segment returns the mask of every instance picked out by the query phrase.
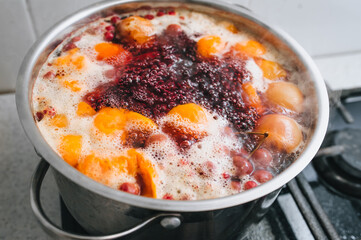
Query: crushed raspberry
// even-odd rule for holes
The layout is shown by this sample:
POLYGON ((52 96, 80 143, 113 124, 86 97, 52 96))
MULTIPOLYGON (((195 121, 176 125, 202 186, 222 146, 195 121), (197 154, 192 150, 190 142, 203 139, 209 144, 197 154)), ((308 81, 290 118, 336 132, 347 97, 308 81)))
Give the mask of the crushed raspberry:
POLYGON ((175 15, 177 13, 174 11, 169 11, 168 14, 171 15, 175 15))
POLYGON ((105 29, 108 31, 114 31, 115 27, 111 25, 107 26, 105 29))

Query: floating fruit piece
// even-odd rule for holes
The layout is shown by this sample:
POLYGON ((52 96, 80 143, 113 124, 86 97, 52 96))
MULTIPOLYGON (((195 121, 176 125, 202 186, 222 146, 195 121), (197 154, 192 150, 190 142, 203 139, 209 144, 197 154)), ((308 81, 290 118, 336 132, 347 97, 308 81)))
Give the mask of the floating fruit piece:
POLYGON ((136 112, 131 111, 127 111, 129 112, 126 112, 126 124, 129 130, 130 129, 136 129, 145 132, 153 131, 153 130, 157 129, 158 126, 157 125, 154 121, 136 112))
POLYGON ((81 89, 80 85, 79 87, 79 82, 75 80, 65 80, 60 83, 64 86, 64 87, 69 89, 74 92, 79 92, 81 89))
POLYGON ((101 60, 113 57, 119 54, 124 51, 125 51, 122 47, 121 45, 112 43, 104 42, 102 43, 96 44, 94 48, 97 53, 97 59, 100 60, 101 60))
POLYGON ((96 112, 90 105, 85 102, 80 102, 78 105, 77 111, 76 112, 78 116, 92 116, 96 114, 96 112))
POLYGON ((263 108, 261 100, 254 86, 249 82, 242 84, 242 88, 246 96, 245 95, 245 100, 249 105, 253 107, 259 112, 263 112, 263 108))
POLYGON ((56 58, 53 64, 56 66, 63 66, 74 67, 79 70, 80 68, 81 70, 84 66, 84 56, 74 56, 78 51, 79 49, 77 48, 73 48, 75 49, 69 50, 67 55, 60 57, 56 58))
POLYGON ((263 167, 265 168, 269 166, 273 159, 273 157, 271 153, 266 149, 262 148, 260 148, 253 153, 252 158, 253 162, 258 166, 263 167))
POLYGON ((208 58, 217 53, 223 50, 225 46, 224 42, 222 40, 219 36, 208 36, 201 38, 197 43, 197 50, 200 55, 204 57, 208 58))
POLYGON ((77 168, 80 172, 96 181, 102 182, 105 170, 106 170, 103 165, 102 162, 104 160, 97 157, 93 154, 91 154, 82 159, 77 166, 77 168))
POLYGON ((143 44, 153 38, 151 37, 154 33, 154 27, 150 20, 137 16, 130 16, 117 24, 117 30, 120 36, 127 39, 132 40, 140 44, 143 44))
POLYGON ((265 59, 257 58, 259 59, 255 59, 256 64, 261 68, 263 72, 263 76, 268 79, 273 80, 286 77, 287 76, 287 72, 281 67, 281 65, 275 62, 266 60, 265 59))
POLYGON ((266 53, 266 49, 262 44, 257 41, 253 40, 250 40, 245 43, 238 43, 234 46, 234 50, 242 54, 244 54, 250 57, 259 57, 265 54, 266 53))
POLYGON ((55 115, 53 118, 52 117, 49 121, 51 125, 55 127, 62 128, 67 127, 69 123, 67 118, 65 114, 59 114, 55 115))
POLYGON ((138 170, 138 155, 140 155, 135 149, 131 149, 127 151, 128 160, 127 158, 128 164, 127 169, 130 176, 136 177, 138 170))
POLYGON ((109 64, 116 66, 120 66, 125 64, 127 60, 131 53, 124 49, 121 45, 112 43, 105 42, 97 44, 94 48, 97 53, 98 53, 97 58, 99 60, 103 60, 107 62, 109 64))
POLYGON ((110 134, 117 130, 122 130, 124 127, 126 122, 125 111, 126 110, 107 107, 105 107, 99 111, 94 120, 94 124, 97 129, 102 132, 106 134, 110 134))
POLYGON ((124 183, 120 185, 119 190, 132 194, 137 195, 141 194, 140 193, 140 188, 138 184, 134 183, 124 182, 126 183, 124 183))
POLYGON ((238 33, 238 30, 234 24, 229 22, 225 22, 226 29, 231 32, 234 33, 238 33))
POLYGON ((161 143, 166 141, 168 140, 168 136, 165 134, 154 134, 150 136, 149 137, 146 142, 146 146, 149 146, 153 144, 161 144, 161 143))
POLYGON ((112 176, 118 176, 123 173, 127 173, 127 157, 123 156, 117 156, 113 157, 105 158, 93 153, 87 156, 78 163, 77 169, 81 172, 94 180, 102 183, 107 185, 111 184, 112 176))
POLYGON ((247 181, 244 185, 244 189, 247 190, 251 189, 252 188, 257 187, 257 183, 253 181, 247 181))
POLYGON ((179 118, 179 120, 186 123, 197 124, 201 124, 203 125, 208 123, 207 112, 204 108, 196 104, 192 103, 188 103, 188 104, 179 105, 173 108, 168 112, 168 116, 174 116, 175 118, 179 118))
POLYGON ((272 179, 273 177, 273 175, 269 172, 265 170, 257 170, 253 173, 253 177, 260 183, 264 183, 272 179))
POLYGON ((275 82, 270 84, 269 84, 268 88, 266 92, 266 96, 267 98, 272 104, 280 106, 296 112, 301 112, 303 107, 303 99, 304 101, 303 95, 299 88, 294 84, 289 82, 275 82))
POLYGON ((78 135, 66 135, 61 137, 59 147, 58 145, 58 150, 60 154, 65 161, 72 166, 76 166, 80 157, 81 152, 82 148, 82 136, 78 135))
POLYGON ((301 130, 296 121, 289 117, 279 114, 270 114, 262 117, 258 120, 257 125, 255 129, 256 132, 268 133, 268 137, 266 139, 264 143, 267 145, 271 145, 275 147, 280 150, 283 150, 289 153, 296 149, 297 146, 301 143, 302 139, 302 134, 301 130))
POLYGON ((143 185, 142 186, 141 195, 143 196, 155 198, 157 197, 156 192, 156 186, 154 180, 157 176, 156 172, 154 168, 154 167, 150 161, 145 159, 141 154, 138 154, 137 158, 139 167, 138 172, 141 177, 143 185))

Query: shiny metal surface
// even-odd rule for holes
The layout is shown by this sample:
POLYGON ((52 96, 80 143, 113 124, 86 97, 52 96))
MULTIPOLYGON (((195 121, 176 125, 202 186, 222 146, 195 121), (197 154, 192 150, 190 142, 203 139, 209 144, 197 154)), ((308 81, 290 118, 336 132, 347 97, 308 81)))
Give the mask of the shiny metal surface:
POLYGON ((78 12, 63 20, 42 36, 31 49, 24 60, 18 76, 16 98, 19 116, 26 133, 40 156, 51 164, 62 197, 69 210, 84 228, 91 233, 112 233, 125 230, 160 212, 172 212, 181 213, 184 220, 179 228, 167 232, 169 236, 174 233, 174 239, 191 239, 185 235, 188 231, 199 232, 200 238, 211 237, 211 233, 224 234, 219 236, 225 236, 225 229, 232 234, 246 227, 248 223, 263 215, 265 210, 274 200, 282 186, 296 176, 309 163, 321 144, 327 128, 328 118, 328 96, 323 80, 313 61, 301 47, 284 32, 274 27, 269 26, 243 8, 224 2, 214 2, 209 0, 169 2, 149 2, 145 4, 141 1, 121 1, 117 0, 98 3, 78 12), (179 6, 186 7, 213 15, 223 17, 237 22, 265 41, 276 46, 280 53, 288 55, 289 59, 302 73, 303 81, 307 82, 311 89, 311 97, 315 102, 313 112, 318 115, 315 125, 314 132, 304 151, 295 162, 272 180, 255 188, 236 195, 215 199, 192 201, 169 201, 136 196, 109 188, 88 178, 66 163, 45 141, 35 123, 31 109, 31 99, 33 85, 39 70, 49 54, 68 34, 97 18, 108 15, 114 12, 121 12, 136 8, 142 5, 155 6, 179 6), (228 223, 228 227, 220 229, 224 221, 228 223))

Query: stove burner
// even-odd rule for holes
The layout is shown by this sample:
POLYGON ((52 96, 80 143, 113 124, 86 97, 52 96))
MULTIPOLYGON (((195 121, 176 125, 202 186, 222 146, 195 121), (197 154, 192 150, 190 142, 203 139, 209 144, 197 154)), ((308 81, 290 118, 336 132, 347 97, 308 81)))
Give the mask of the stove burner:
POLYGON ((361 129, 346 129, 328 133, 322 146, 323 147, 338 146, 342 146, 344 150, 342 153, 335 155, 326 155, 315 158, 313 162, 314 167, 324 181, 326 185, 334 190, 353 197, 361 198, 361 129))

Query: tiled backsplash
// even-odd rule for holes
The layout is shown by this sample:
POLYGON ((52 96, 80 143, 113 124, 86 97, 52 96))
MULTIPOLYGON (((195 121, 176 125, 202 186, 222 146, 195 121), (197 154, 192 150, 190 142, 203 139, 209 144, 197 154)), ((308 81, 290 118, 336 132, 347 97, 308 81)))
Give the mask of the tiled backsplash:
MULTIPOLYGON (((316 63, 320 65, 321 72, 326 76, 332 87, 338 88, 343 85, 339 83, 339 75, 327 72, 335 68, 350 68, 349 80, 361 84, 361 31, 359 31, 361 1, 355 0, 340 1, 336 0, 274 0, 270 1, 262 0, 228 0, 228 2, 238 3, 250 9, 265 20, 281 27, 297 40, 311 55, 316 58, 316 63), (328 61, 329 55, 343 55, 339 57, 332 56, 328 61)), ((0 0, 0 31, 1 35, 0 42, 1 49, 0 62, 0 92, 14 91, 17 74, 22 60, 26 53, 37 37, 38 37, 54 24, 66 16, 85 6, 99 1, 96 0, 0 0)), ((347 86, 353 85, 348 82, 347 86)))

